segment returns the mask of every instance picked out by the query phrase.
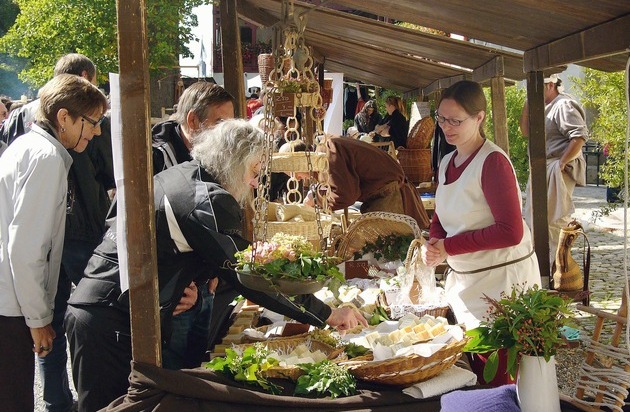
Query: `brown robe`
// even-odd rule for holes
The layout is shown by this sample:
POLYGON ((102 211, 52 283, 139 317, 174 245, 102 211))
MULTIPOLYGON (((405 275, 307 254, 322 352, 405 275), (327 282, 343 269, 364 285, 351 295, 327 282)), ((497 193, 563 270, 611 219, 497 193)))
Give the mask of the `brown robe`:
POLYGON ((326 143, 329 153, 329 166, 331 193, 331 206, 333 210, 341 209, 352 205, 357 201, 363 202, 362 213, 380 211, 405 214, 415 219, 420 227, 424 229, 429 227, 430 221, 421 201, 417 189, 408 181, 400 164, 385 151, 362 141, 346 138, 331 138, 326 143))

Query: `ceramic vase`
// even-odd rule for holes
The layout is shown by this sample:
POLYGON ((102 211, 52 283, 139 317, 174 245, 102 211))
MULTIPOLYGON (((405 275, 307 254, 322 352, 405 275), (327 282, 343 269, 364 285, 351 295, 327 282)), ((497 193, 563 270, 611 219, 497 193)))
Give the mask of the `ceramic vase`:
POLYGON ((560 405, 555 363, 555 359, 553 355, 548 362, 543 357, 523 355, 520 360, 517 381, 517 394, 522 412, 561 412, 560 405))

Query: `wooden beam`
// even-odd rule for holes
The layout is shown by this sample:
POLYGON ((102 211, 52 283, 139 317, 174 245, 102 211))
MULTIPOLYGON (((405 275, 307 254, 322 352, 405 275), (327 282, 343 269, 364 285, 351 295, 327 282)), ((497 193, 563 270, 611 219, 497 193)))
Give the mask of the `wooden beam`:
POLYGON ((589 60, 606 57, 618 54, 627 53, 630 46, 630 14, 629 14, 607 22, 529 50, 524 53, 524 72, 540 71, 557 66, 572 63, 577 63, 589 60))
POLYGON ((243 20, 260 27, 270 27, 274 25, 279 22, 279 19, 267 12, 259 8, 253 4, 249 1, 245 0, 239 0, 237 6, 237 10, 238 14, 243 20))
POLYGON ((447 88, 458 81, 465 80, 470 76, 466 75, 456 75, 449 77, 440 79, 435 81, 423 89, 422 88, 422 92, 425 96, 430 94, 441 90, 447 88))
POLYGON ((127 260, 129 277, 132 344, 132 356, 135 361, 161 366, 161 336, 158 297, 157 262, 151 155, 149 73, 148 67, 146 21, 146 9, 144 0, 117 0, 118 47, 119 55, 121 103, 121 120, 123 155, 125 212, 119 217, 127 220, 127 233, 118 235, 127 237, 128 250, 118 252, 127 254, 127 260))
POLYGON ((473 70, 472 75, 472 80, 476 82, 481 83, 493 78, 505 76, 504 63, 503 56, 497 56, 491 60, 473 70))
POLYGON ((237 0, 221 0, 220 5, 222 54, 224 77, 224 88, 236 98, 235 113, 235 117, 246 117, 245 87, 243 65, 241 54, 240 35, 240 29, 238 20, 237 5, 237 0))
POLYGON ((529 140, 531 185, 533 217, 533 238, 541 275, 543 286, 549 286, 550 265, 547 196, 546 147, 544 105, 544 90, 543 75, 541 71, 527 73, 528 120, 529 140))
POLYGON ((493 77, 491 80, 491 85, 492 107, 494 131, 494 141, 505 153, 509 155, 509 142, 508 133, 507 114, 505 92, 505 82, 503 77, 493 77))

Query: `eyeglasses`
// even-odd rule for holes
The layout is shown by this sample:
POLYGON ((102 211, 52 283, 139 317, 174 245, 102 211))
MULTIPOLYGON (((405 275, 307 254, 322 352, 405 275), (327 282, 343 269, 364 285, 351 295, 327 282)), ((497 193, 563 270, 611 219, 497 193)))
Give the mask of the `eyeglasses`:
POLYGON ((89 123, 94 127, 96 127, 98 126, 104 121, 105 117, 104 115, 100 118, 98 120, 94 120, 85 115, 81 115, 82 119, 87 121, 89 123))
POLYGON ((438 114, 436 114, 435 117, 437 123, 441 125, 448 121, 449 125, 454 126, 456 127, 461 125, 465 120, 469 119, 474 116, 470 116, 466 118, 461 120, 455 119, 450 119, 445 117, 438 114))

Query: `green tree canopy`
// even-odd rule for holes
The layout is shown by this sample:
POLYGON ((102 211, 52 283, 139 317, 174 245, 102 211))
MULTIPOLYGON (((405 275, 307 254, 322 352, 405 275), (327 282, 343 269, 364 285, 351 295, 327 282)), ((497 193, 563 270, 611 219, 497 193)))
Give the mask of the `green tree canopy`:
MULTIPOLYGON (((94 61, 99 71, 99 80, 104 80, 108 72, 118 72, 116 8, 114 0, 14 0, 20 11, 14 24, 0 40, 0 51, 23 59, 28 63, 23 67, 14 67, 20 79, 35 88, 42 86, 52 75, 54 65, 58 58, 65 54, 75 52, 84 54, 94 61)), ((149 64, 151 69, 177 66, 179 53, 191 57, 190 51, 184 46, 192 39, 191 28, 197 24, 196 16, 192 12, 192 8, 209 2, 209 0, 146 0, 147 10, 147 34, 149 46, 149 64)))
POLYGON ((611 73, 590 69, 585 69, 583 79, 575 78, 571 79, 577 84, 577 92, 580 96, 582 103, 587 107, 594 108, 596 115, 591 125, 590 138, 602 144, 608 154, 607 162, 601 167, 600 175, 610 187, 619 188, 623 187, 624 175, 625 145, 627 121, 627 109, 625 99, 624 72, 615 72, 611 73))

